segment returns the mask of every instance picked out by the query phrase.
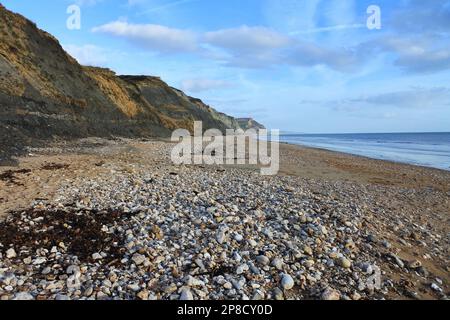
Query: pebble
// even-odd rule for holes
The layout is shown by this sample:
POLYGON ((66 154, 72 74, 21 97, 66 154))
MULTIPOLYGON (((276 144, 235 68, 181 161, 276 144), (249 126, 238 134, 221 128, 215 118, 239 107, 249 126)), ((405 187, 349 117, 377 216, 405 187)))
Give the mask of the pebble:
POLYGON ((338 261, 339 265, 344 268, 348 269, 351 268, 352 265, 351 261, 344 257, 341 257, 338 261))
POLYGON ((260 265, 265 266, 269 265, 270 261, 270 259, 264 255, 261 255, 256 257, 256 260, 260 265))
POLYGON ((295 283, 292 277, 288 274, 283 274, 281 281, 281 285, 284 291, 285 290, 289 290, 293 288, 295 284, 295 283))
POLYGON ((144 255, 140 254, 134 254, 132 257, 132 261, 137 265, 139 266, 140 265, 144 263, 146 259, 146 257, 144 255))
POLYGON ((92 259, 95 260, 100 260, 104 258, 98 253, 94 253, 93 255, 92 253, 92 259))
POLYGON ((278 288, 275 288, 273 292, 273 297, 274 295, 275 300, 284 300, 284 295, 281 289, 277 287, 278 288))
POLYGON ((18 292, 20 293, 16 293, 13 299, 14 300, 19 300, 23 301, 28 300, 35 300, 35 298, 30 293, 24 292, 18 292))
POLYGON ((283 264, 284 266, 283 260, 279 258, 275 258, 274 260, 273 258, 271 265, 278 270, 280 270, 280 272, 283 268, 283 264))
POLYGON ((9 260, 10 259, 17 257, 16 251, 12 248, 11 248, 7 250, 6 252, 6 256, 9 260))
MULTIPOLYGON (((63 204, 79 202, 77 215, 93 214, 90 208, 97 210, 121 209, 124 215, 111 222, 99 221, 99 235, 118 238, 101 249, 93 248, 85 257, 74 255, 70 237, 56 239, 54 247, 28 247, 14 244, 17 252, 0 250, 0 299, 11 299, 25 290, 39 299, 122 299, 161 300, 196 299, 208 300, 241 299, 300 299, 308 297, 330 300, 404 298, 414 290, 404 290, 392 277, 391 271, 409 281, 419 274, 432 280, 426 289, 430 292, 445 292, 445 284, 433 279, 419 261, 406 262, 392 258, 388 252, 397 252, 385 239, 398 243, 407 243, 396 236, 412 241, 412 230, 420 235, 420 244, 429 251, 423 257, 429 263, 439 263, 446 251, 442 245, 447 236, 438 234, 426 224, 412 219, 413 215, 397 207, 399 215, 392 215, 392 210, 375 200, 372 191, 401 197, 410 196, 410 190, 391 186, 388 194, 385 186, 372 184, 370 188, 348 182, 331 183, 314 179, 306 181, 295 177, 285 176, 262 178, 250 171, 228 168, 221 173, 208 167, 180 166, 176 168, 177 175, 169 175, 176 169, 165 165, 168 149, 154 140, 155 149, 162 158, 155 166, 133 165, 124 173, 122 166, 112 161, 101 168, 113 173, 65 181, 55 195, 55 203, 36 204, 36 208, 74 210, 63 204), (370 282, 376 266, 385 271, 381 288, 376 291, 370 282), (392 264, 407 266, 409 270, 393 269, 392 264), (83 204, 78 199, 90 199, 83 204), (291 290, 297 285, 301 290, 291 290)), ((22 234, 30 228, 41 228, 45 221, 23 212, 10 219, 22 234)), ((65 221, 66 228, 71 228, 70 221, 65 221)), ((10 243, 3 248, 12 248, 10 243)))
POLYGON ((332 301, 336 301, 341 299, 341 295, 339 291, 336 290, 331 288, 327 288, 322 294, 321 296, 322 300, 332 301))
POLYGON ((180 300, 185 301, 187 301, 194 300, 194 298, 192 292, 191 293, 190 289, 185 288, 181 290, 180 300))

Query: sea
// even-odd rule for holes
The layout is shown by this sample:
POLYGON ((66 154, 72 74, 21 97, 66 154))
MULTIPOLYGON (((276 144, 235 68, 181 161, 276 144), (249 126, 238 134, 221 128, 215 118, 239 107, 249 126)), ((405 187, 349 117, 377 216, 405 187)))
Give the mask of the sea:
POLYGON ((444 133, 379 133, 357 134, 296 134, 292 133, 280 135, 280 141, 293 144, 319 148, 372 158, 441 169, 450 171, 450 132, 444 133))

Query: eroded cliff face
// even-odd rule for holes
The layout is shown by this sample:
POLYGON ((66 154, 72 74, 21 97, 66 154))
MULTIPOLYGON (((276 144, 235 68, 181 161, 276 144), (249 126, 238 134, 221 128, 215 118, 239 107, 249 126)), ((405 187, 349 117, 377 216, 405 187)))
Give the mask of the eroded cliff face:
POLYGON ((239 119, 234 119, 243 130, 254 129, 256 130, 265 129, 265 126, 259 123, 253 119, 251 118, 237 118, 239 119))
POLYGON ((200 100, 187 96, 182 92, 169 86, 157 77, 143 76, 118 76, 112 71, 107 69, 81 66, 77 61, 67 54, 56 39, 48 33, 37 28, 35 24, 20 15, 11 12, 0 5, 0 158, 7 153, 16 152, 24 145, 59 137, 65 139, 91 136, 156 137, 167 137, 174 129, 183 128, 193 131, 193 121, 203 121, 203 129, 216 128, 222 130, 229 128, 239 128, 238 122, 233 118, 221 113, 206 105, 200 100))

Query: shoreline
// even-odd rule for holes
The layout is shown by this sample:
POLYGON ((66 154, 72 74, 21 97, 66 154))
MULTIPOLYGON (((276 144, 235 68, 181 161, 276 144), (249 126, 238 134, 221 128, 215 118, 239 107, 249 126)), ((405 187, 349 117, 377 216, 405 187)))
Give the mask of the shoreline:
POLYGON ((156 140, 107 140, 91 138, 32 150, 32 156, 18 159, 19 167, 0 167, 0 175, 9 179, 0 179, 0 222, 3 233, 0 237, 0 298, 11 299, 23 292, 31 299, 178 299, 182 297, 196 299, 327 299, 331 297, 343 299, 445 299, 449 293, 450 272, 448 256, 450 173, 436 169, 395 163, 284 143, 280 145, 281 167, 279 176, 261 177, 254 166, 174 166, 168 156, 172 143, 156 140), (368 281, 381 269, 381 285, 375 289, 368 281), (8 280, 11 287, 1 282, 6 272, 13 273, 15 280, 8 280), (76 227, 91 220, 89 229, 76 227), (70 228, 63 232, 59 228, 66 224, 70 228), (112 234, 116 245, 111 246, 112 234), (18 270, 28 270, 25 275, 18 270), (107 212, 115 217, 112 221, 107 212))
POLYGON ((417 164, 407 162, 397 161, 387 159, 383 159, 377 158, 346 152, 328 149, 326 148, 316 146, 312 146, 300 144, 289 142, 280 141, 280 144, 290 145, 291 146, 295 146, 306 149, 314 149, 328 152, 337 153, 349 156, 370 160, 382 161, 394 164, 406 165, 425 169, 430 169, 442 171, 446 172, 450 172, 450 167, 447 169, 440 168, 431 166, 428 166, 417 164))

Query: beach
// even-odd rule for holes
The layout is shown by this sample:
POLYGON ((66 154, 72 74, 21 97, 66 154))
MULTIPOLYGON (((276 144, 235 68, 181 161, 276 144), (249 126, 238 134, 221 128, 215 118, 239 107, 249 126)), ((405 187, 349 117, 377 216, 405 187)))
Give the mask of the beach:
POLYGON ((446 299, 449 292, 450 269, 449 254, 450 172, 441 170, 371 159, 342 153, 285 144, 280 146, 281 168, 277 176, 261 176, 256 166, 175 166, 170 160, 171 143, 157 140, 107 140, 90 138, 77 141, 56 143, 46 148, 30 148, 16 167, 0 167, 0 299, 139 299, 143 300, 304 299, 342 300, 379 299, 446 299))

